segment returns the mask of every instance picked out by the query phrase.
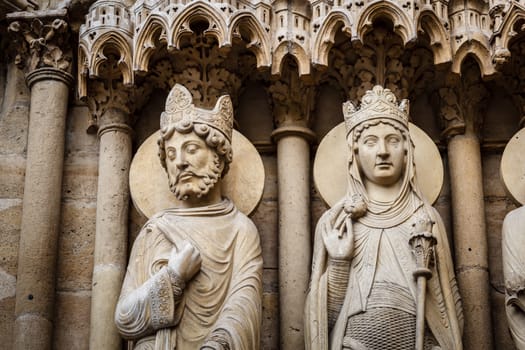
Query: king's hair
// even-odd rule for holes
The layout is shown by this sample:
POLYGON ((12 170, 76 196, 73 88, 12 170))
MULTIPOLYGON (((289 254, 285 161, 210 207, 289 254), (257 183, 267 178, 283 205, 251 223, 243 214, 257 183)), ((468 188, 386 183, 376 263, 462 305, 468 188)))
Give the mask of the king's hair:
POLYGON ((233 156, 232 147, 230 141, 220 132, 206 124, 201 124, 189 121, 187 121, 171 124, 162 128, 158 142, 159 149, 158 154, 161 164, 165 170, 167 170, 166 161, 166 157, 165 142, 172 137, 175 131, 176 131, 182 134, 186 134, 193 132, 204 140, 208 146, 216 152, 219 157, 224 163, 224 168, 221 175, 221 178, 227 174, 233 156))

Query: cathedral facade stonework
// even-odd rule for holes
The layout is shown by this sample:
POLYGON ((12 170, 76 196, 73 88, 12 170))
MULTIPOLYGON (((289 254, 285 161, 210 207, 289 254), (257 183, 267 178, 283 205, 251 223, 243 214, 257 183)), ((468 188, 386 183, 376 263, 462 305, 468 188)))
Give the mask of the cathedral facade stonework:
POLYGON ((178 83, 187 87, 197 108, 212 109, 222 95, 230 95, 234 115, 233 128, 249 140, 261 157, 265 172, 263 196, 249 216, 257 228, 262 251, 262 320, 260 328, 260 349, 305 349, 304 311, 311 277, 315 228, 322 214, 331 208, 314 183, 314 159, 321 141, 344 120, 342 106, 346 100, 356 104, 377 84, 391 91, 397 100, 410 100, 409 122, 423 131, 438 149, 444 172, 443 185, 434 204, 448 240, 463 311, 462 345, 464 349, 519 349, 513 340, 506 308, 520 306, 521 277, 513 275, 513 305, 507 305, 509 286, 505 279, 502 252, 517 248, 507 241, 502 249, 502 227, 505 216, 523 203, 511 189, 520 187, 519 175, 513 184, 504 181, 508 172, 525 170, 519 166, 501 167, 503 150, 525 123, 525 7, 520 1, 392 0, 135 0, 0 0, 0 279, 0 349, 119 349, 125 345, 113 320, 132 246, 147 220, 130 191, 130 165, 139 148, 157 129, 170 90, 178 83))

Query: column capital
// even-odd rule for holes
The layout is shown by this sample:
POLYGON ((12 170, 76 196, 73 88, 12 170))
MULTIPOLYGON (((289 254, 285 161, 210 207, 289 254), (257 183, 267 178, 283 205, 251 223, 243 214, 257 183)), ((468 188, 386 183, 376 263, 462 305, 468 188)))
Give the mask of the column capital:
POLYGON ((90 82, 89 87, 89 93, 86 99, 91 115, 90 125, 88 127, 87 132, 91 134, 98 133, 99 138, 104 133, 112 129, 132 131, 131 126, 133 123, 133 113, 135 109, 135 103, 134 96, 136 92, 133 88, 125 86, 122 82, 109 79, 105 81, 95 80, 90 82))
POLYGON ((439 115, 442 126, 442 137, 449 138, 459 135, 464 134, 466 129, 466 125, 460 102, 458 87, 450 86, 441 87, 438 92, 440 104, 439 109, 439 115))
POLYGON ((70 74, 72 67, 72 51, 70 43, 70 34, 68 24, 66 20, 67 11, 65 9, 57 10, 26 12, 15 12, 7 15, 7 19, 9 23, 8 31, 11 35, 10 50, 14 57, 14 62, 19 68, 23 69, 29 74, 40 68, 53 68, 70 74))
POLYGON ((121 132, 130 135, 131 137, 134 133, 133 129, 127 124, 125 123, 112 122, 110 123, 106 123, 100 126, 97 134, 100 139, 104 133, 105 134, 106 132, 115 131, 121 132))
POLYGON ((32 71, 26 75, 26 82, 29 88, 39 81, 46 80, 52 80, 61 81, 69 87, 73 84, 74 80, 73 76, 69 73, 60 69, 52 67, 42 67, 44 68, 39 68, 32 71))
POLYGON ((268 90, 271 97, 271 101, 273 106, 273 113, 276 125, 279 127, 286 125, 301 125, 306 128, 310 123, 310 116, 313 106, 314 92, 315 88, 311 85, 307 85, 304 80, 300 78, 295 68, 289 64, 284 68, 280 79, 272 83, 268 90))
POLYGON ((445 79, 445 85, 438 91, 440 99, 440 117, 443 129, 442 136, 446 138, 450 138, 459 135, 469 135, 480 138, 485 112, 486 100, 489 96, 489 92, 481 78, 479 68, 470 63, 462 72, 461 77, 451 73, 445 79))
POLYGON ((305 139, 309 142, 314 142, 317 138, 315 133, 310 129, 304 126, 298 125, 285 125, 276 129, 272 132, 271 136, 274 141, 278 141, 282 138, 288 136, 297 136, 301 137, 305 139))

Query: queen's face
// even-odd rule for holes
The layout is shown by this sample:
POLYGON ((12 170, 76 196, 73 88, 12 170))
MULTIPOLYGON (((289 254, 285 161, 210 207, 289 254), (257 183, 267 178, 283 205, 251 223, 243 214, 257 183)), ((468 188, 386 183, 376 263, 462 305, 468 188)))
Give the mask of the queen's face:
POLYGON ((165 141, 166 161, 166 166, 170 182, 171 189, 177 197, 182 200, 206 195, 217 181, 221 170, 217 161, 217 156, 214 150, 209 147, 204 140, 193 132, 184 134, 176 131, 169 139, 165 141))
POLYGON ((378 185, 385 186, 390 186, 395 184, 401 179, 406 163, 406 146, 401 132, 388 124, 380 123, 364 130, 357 142, 357 151, 356 158, 362 175, 369 181, 378 185))

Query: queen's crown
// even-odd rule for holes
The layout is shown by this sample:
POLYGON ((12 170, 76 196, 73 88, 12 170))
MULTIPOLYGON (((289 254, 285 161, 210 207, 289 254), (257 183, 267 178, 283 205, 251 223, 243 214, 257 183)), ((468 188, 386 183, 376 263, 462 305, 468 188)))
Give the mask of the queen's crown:
POLYGON ((398 106, 396 97, 392 91, 376 84, 373 89, 366 92, 362 99, 360 108, 358 108, 350 101, 343 103, 343 111, 346 129, 347 134, 351 132, 356 126, 366 121, 377 119, 389 119, 397 121, 408 129, 409 109, 409 101, 404 98, 398 106))

